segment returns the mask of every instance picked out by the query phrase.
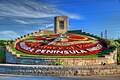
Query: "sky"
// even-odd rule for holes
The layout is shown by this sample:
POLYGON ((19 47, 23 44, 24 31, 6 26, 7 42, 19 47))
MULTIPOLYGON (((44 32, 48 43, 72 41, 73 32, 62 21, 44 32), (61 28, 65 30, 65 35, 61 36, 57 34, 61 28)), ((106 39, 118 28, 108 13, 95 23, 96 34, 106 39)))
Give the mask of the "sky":
POLYGON ((110 39, 118 39, 116 38, 120 37, 120 0, 0 0, 0 40, 7 40, 16 39, 21 36, 31 33, 41 30, 53 30, 54 24, 54 17, 57 16, 68 16, 69 18, 69 30, 82 30, 86 32, 92 33, 96 35, 100 36, 101 32, 105 32, 106 29, 108 34, 107 37, 110 39))

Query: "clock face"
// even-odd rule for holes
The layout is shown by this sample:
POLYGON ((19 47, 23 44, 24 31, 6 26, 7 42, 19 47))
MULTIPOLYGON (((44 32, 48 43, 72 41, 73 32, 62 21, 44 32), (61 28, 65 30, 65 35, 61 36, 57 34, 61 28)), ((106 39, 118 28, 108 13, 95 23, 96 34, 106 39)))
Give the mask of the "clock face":
POLYGON ((62 34, 64 35, 56 34, 51 34, 45 35, 47 34, 42 34, 39 36, 30 36, 30 37, 18 42, 16 46, 16 49, 23 52, 27 54, 36 54, 40 55, 55 56, 83 56, 87 55, 96 54, 103 51, 105 49, 103 43, 97 40, 96 38, 84 35, 76 34, 62 34))

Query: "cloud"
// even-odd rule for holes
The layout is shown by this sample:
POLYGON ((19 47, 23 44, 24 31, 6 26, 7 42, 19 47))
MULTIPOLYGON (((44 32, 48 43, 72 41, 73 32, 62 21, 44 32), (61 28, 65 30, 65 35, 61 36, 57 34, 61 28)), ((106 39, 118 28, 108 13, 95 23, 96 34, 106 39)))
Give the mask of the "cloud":
POLYGON ((19 36, 17 32, 12 31, 8 30, 4 31, 1 31, 0 34, 10 38, 15 38, 19 36))
POLYGON ((48 4, 40 2, 41 1, 37 2, 36 0, 0 0, 0 20, 1 24, 5 25, 6 28, 4 30, 6 31, 1 31, 0 34, 1 35, 6 37, 13 38, 19 37, 19 35, 24 35, 22 32, 29 33, 37 31, 41 29, 46 29, 53 30, 54 17, 57 16, 67 16, 71 18, 72 19, 81 19, 81 16, 80 16, 76 14, 69 13, 57 8, 58 7, 52 4, 48 4), (13 30, 13 31, 7 29, 8 26, 9 28, 9 23, 11 27, 13 25, 15 26, 13 30), (20 33, 21 34, 17 33, 17 29, 20 29, 21 28, 20 33), (20 26, 24 26, 28 28, 26 29, 22 27, 22 29, 20 26), (30 25, 33 24, 35 25, 30 25), (20 25, 17 25, 18 24, 20 25), (31 29, 33 30, 30 30, 31 29))
POLYGON ((46 28, 53 27, 55 25, 52 23, 48 25, 47 24, 46 28))
POLYGON ((54 24, 52 23, 48 24, 46 24, 38 25, 41 27, 36 27, 36 30, 35 28, 31 30, 24 30, 24 32, 28 34, 28 33, 32 33, 37 32, 40 30, 54 30, 54 24))
POLYGON ((1 6, 0 9, 2 12, 0 14, 2 16, 12 17, 10 16, 14 17, 18 17, 29 18, 37 18, 46 17, 50 17, 54 15, 56 15, 58 14, 54 12, 56 12, 56 9, 52 8, 50 5, 41 3, 39 4, 38 2, 31 0, 25 0, 27 1, 21 0, 3 0, 5 1, 1 1, 0 6, 1 6))
POLYGON ((15 21, 22 24, 30 24, 28 22, 21 20, 14 19, 16 20, 13 21, 15 21))
POLYGON ((54 30, 54 24, 52 23, 47 25, 46 26, 46 30, 54 30))
POLYGON ((79 15, 77 14, 74 14, 62 11, 62 13, 66 15, 70 18, 72 19, 76 19, 79 20, 83 18, 79 15))
POLYGON ((1 13, 0 11, 0 16, 9 17, 13 17, 17 18, 15 17, 20 18, 20 17, 25 18, 39 18, 52 17, 61 15, 65 15, 68 16, 73 19, 80 19, 80 16, 78 15, 73 14, 69 13, 66 12, 59 9, 55 6, 53 5, 47 4, 40 2, 38 2, 34 0, 24 0, 26 1, 22 0, 1 0, 0 3, 0 9, 1 13))
POLYGON ((54 29, 53 28, 49 28, 49 30, 53 31, 54 29))

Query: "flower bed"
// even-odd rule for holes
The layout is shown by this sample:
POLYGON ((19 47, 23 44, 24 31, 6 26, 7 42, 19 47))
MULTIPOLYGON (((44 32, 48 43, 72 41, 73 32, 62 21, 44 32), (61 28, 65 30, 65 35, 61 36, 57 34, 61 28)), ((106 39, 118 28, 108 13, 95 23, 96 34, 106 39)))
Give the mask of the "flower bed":
POLYGON ((69 40, 67 41, 63 41, 65 42, 60 41, 56 41, 54 40, 60 36, 57 33, 56 35, 54 34, 51 35, 46 37, 39 36, 35 38, 32 39, 37 41, 35 42, 30 42, 30 40, 28 41, 19 41, 16 46, 16 49, 27 54, 35 54, 40 55, 55 56, 84 56, 94 54, 98 54, 98 53, 103 51, 104 50, 105 50, 104 44, 102 42, 94 40, 89 37, 82 36, 80 35, 81 36, 77 35, 70 35, 65 38, 69 40), (37 42, 41 40, 42 40, 44 41, 42 42, 37 42), (48 43, 53 42, 50 44, 48 43))

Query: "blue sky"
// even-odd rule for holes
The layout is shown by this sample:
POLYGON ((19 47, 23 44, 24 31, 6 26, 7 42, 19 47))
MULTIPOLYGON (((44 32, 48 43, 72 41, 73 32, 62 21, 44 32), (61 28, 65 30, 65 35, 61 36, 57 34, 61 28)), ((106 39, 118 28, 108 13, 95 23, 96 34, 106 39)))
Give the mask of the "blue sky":
POLYGON ((69 30, 77 30, 81 29, 84 31, 92 33, 97 35, 100 36, 100 33, 105 31, 106 29, 108 33, 108 38, 116 38, 120 37, 120 0, 0 0, 0 40, 3 39, 15 39, 20 36, 30 33, 38 31, 41 29, 48 30, 53 30, 54 24, 54 17, 57 16, 68 16, 69 18, 69 30))

